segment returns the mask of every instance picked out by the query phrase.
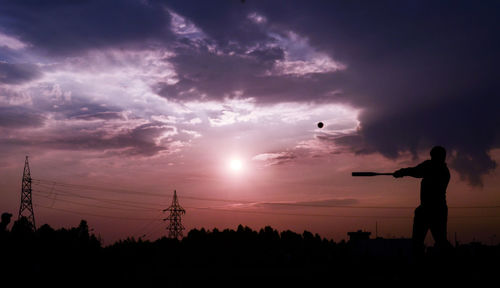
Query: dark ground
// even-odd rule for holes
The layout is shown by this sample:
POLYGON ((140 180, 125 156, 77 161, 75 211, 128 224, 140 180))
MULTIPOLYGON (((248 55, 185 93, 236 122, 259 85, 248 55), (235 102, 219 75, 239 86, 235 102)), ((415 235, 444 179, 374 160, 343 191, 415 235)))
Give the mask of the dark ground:
POLYGON ((3 231, 1 238, 1 274, 4 284, 18 282, 36 284, 48 284, 52 286, 88 286, 105 285, 109 287, 150 287, 160 285, 164 287, 192 287, 199 286, 222 287, 285 287, 290 286, 315 287, 330 287, 342 285, 364 286, 376 284, 414 286, 440 284, 478 285, 497 282, 500 263, 500 246, 488 246, 476 243, 457 246, 451 255, 441 257, 436 250, 429 249, 424 259, 418 263, 411 257, 411 251, 397 250, 393 248, 406 240, 396 241, 379 239, 362 244, 354 242, 335 242, 307 232, 300 234, 290 231, 279 232, 268 226, 256 232, 240 225, 237 230, 191 230, 182 241, 162 238, 152 242, 127 238, 104 248, 98 239, 90 233, 86 222, 82 220, 78 227, 55 230, 45 224, 33 233, 21 221, 17 221, 10 231, 3 231))

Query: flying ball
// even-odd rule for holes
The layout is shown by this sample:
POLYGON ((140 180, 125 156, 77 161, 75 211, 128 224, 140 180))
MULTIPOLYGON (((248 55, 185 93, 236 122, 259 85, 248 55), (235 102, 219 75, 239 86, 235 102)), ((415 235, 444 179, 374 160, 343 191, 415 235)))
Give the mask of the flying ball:
POLYGON ((322 122, 318 122, 317 126, 319 127, 317 128, 323 128, 324 124, 322 122))

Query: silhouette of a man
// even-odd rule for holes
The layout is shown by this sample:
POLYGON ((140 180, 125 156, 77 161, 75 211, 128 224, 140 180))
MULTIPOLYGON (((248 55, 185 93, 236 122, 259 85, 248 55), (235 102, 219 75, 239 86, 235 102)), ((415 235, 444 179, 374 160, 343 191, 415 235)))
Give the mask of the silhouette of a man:
POLYGON ((0 233, 6 232, 7 231, 7 227, 10 222, 12 215, 13 214, 7 213, 3 213, 1 216, 0 229, 0 233))
POLYGON ((0 230, 0 245, 3 249, 4 243, 5 245, 4 240, 5 242, 8 235, 7 225, 8 226, 9 225, 12 215, 13 214, 8 213, 4 213, 1 215, 0 230))
POLYGON ((416 208, 415 212, 412 237, 414 253, 416 257, 421 258, 424 254, 424 241, 428 230, 430 230, 435 242, 435 246, 442 251, 447 251, 451 246, 447 239, 447 225, 448 209, 446 201, 446 191, 450 178, 450 173, 445 161, 446 155, 446 150, 440 146, 434 146, 430 152, 431 159, 425 161, 414 167, 404 168, 394 172, 394 178, 400 178, 406 176, 411 176, 417 178, 423 178, 421 182, 420 197, 421 202, 420 206, 416 208))

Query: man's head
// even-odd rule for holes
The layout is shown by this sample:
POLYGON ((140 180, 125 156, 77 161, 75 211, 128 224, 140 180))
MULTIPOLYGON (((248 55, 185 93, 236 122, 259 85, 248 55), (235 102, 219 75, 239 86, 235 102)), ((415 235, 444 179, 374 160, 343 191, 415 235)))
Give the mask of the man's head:
POLYGON ((431 160, 442 163, 444 163, 446 158, 446 151, 444 147, 440 146, 436 146, 432 148, 430 152, 431 160))

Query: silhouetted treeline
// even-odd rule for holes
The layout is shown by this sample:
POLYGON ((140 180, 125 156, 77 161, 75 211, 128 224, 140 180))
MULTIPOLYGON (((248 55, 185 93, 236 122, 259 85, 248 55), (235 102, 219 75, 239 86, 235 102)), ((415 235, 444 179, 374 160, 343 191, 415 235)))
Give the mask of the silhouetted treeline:
POLYGON ((33 233, 25 217, 14 223, 10 231, 2 231, 0 242, 2 279, 10 278, 10 283, 19 281, 35 283, 56 283, 73 286, 67 281, 77 281, 82 284, 91 282, 90 278, 93 278, 101 272, 97 265, 102 257, 102 248, 101 241, 89 233, 89 228, 86 221, 82 220, 78 227, 67 229, 63 228, 55 230, 46 224, 42 226, 33 233))
POLYGON ((13 281, 26 281, 36 284, 75 286, 98 286, 102 285, 144 287, 159 285, 166 287, 190 287, 199 286, 222 287, 271 287, 300 286, 305 287, 322 286, 384 284, 432 284, 428 281, 442 281, 442 283, 477 284, 495 279, 499 266, 500 246, 487 246, 477 243, 458 246, 453 253, 445 258, 436 255, 431 249, 424 262, 416 263, 406 254, 394 254, 374 253, 368 249, 358 249, 359 243, 341 241, 337 243, 306 231, 301 234, 290 231, 279 232, 268 226, 258 231, 240 225, 236 230, 192 230, 181 240, 163 238, 153 241, 130 238, 104 247, 99 239, 90 232, 86 221, 82 220, 78 227, 54 230, 48 225, 43 225, 35 232, 31 231, 25 219, 15 222, 11 230, 1 232, 1 263, 2 279, 13 281))

